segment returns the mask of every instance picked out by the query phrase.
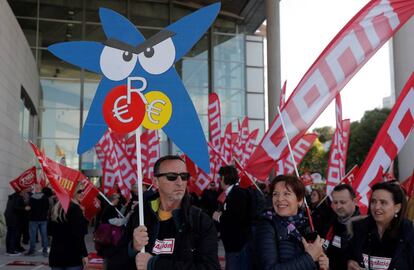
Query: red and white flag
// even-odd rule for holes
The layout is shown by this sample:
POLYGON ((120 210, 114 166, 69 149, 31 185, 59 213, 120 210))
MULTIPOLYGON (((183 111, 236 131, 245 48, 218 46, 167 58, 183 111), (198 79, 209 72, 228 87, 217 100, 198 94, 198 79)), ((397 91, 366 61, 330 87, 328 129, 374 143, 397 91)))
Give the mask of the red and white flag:
POLYGON ((279 106, 281 110, 285 105, 286 95, 286 88, 287 82, 286 79, 281 89, 280 96, 279 106))
POLYGON ((62 187, 60 183, 61 177, 56 170, 56 165, 50 162, 51 160, 46 157, 38 148, 38 147, 31 142, 29 142, 35 155, 37 158, 42 168, 48 179, 52 189, 53 189, 65 212, 67 212, 71 199, 71 196, 67 190, 62 187), (50 166, 52 164, 53 168, 50 166))
POLYGON ((237 141, 236 142, 234 146, 233 144, 233 157, 239 160, 241 160, 243 155, 243 148, 247 141, 249 134, 249 130, 248 119, 249 118, 245 117, 242 122, 240 126, 239 124, 239 129, 237 141))
POLYGON ((345 174, 346 159, 349 140, 350 130, 350 119, 345 119, 347 120, 343 120, 341 126, 343 130, 336 129, 335 131, 330 149, 327 171, 327 194, 330 194, 335 186, 338 185, 345 174))
POLYGON ((414 126, 414 73, 412 73, 406 84, 400 94, 394 106, 385 122, 381 128, 357 176, 356 183, 357 188, 356 190, 360 198, 360 205, 365 206, 365 209, 360 209, 367 211, 369 200, 369 196, 371 192, 371 187, 378 182, 382 180, 382 176, 395 158, 407 140, 414 126))
POLYGON ((80 195, 79 200, 80 198, 80 203, 82 206, 84 210, 84 214, 86 219, 91 220, 99 211, 101 207, 99 199, 97 197, 99 193, 99 191, 86 177, 80 181, 80 186, 82 190, 82 192, 80 195))
POLYGON ((387 171, 384 175, 385 180, 387 181, 391 181, 396 179, 394 172, 394 160, 393 160, 390 165, 387 171))
MULTIPOLYGON (((314 132, 309 134, 305 134, 295 145, 292 149, 293 154, 296 165, 300 164, 305 156, 312 146, 314 142, 318 136, 314 132)), ((277 161, 275 171, 276 175, 285 175, 294 173, 294 165, 292 162, 291 155, 289 154, 283 158, 277 161)))
POLYGON ((11 187, 17 192, 18 192, 32 188, 33 186, 36 182, 37 177, 36 176, 36 167, 34 166, 25 171, 20 175, 16 178, 10 182, 11 187))
POLYGON ((245 166, 245 165, 249 159, 255 148, 257 144, 256 143, 257 138, 259 130, 260 129, 256 129, 250 133, 247 139, 245 144, 243 146, 242 153, 242 157, 240 161, 241 163, 241 165, 245 166))
POLYGON ((231 162, 232 158, 232 124, 231 122, 227 124, 224 135, 224 138, 222 146, 222 150, 221 152, 227 164, 231 162))
POLYGON ((221 118, 220 101, 218 95, 215 93, 210 93, 209 96, 208 113, 209 133, 210 137, 210 141, 214 147, 220 149, 221 145, 221 118))
POLYGON ((247 165, 246 169, 255 176, 261 179, 266 179, 276 160, 278 160, 288 152, 287 143, 281 124, 281 116, 286 124, 286 130, 292 146, 296 143, 346 84, 383 44, 391 38, 394 34, 414 13, 414 1, 400 0, 392 0, 388 1, 372 0, 354 16, 329 44, 306 73, 297 86, 279 115, 275 118, 247 165))
POLYGON ((153 171, 155 163, 160 157, 160 141, 159 136, 157 130, 146 130, 141 136, 141 155, 142 159, 143 177, 144 182, 148 184, 152 183, 153 175, 153 171))

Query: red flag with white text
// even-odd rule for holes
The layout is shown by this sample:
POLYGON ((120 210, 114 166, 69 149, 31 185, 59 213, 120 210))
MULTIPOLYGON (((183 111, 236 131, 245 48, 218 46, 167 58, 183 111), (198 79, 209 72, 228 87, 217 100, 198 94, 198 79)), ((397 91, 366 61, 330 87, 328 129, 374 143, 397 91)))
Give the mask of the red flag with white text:
POLYGON ((328 161, 327 174, 327 181, 326 179, 327 187, 327 193, 330 194, 335 186, 338 185, 345 174, 346 160, 350 131, 350 119, 342 120, 342 130, 336 129, 333 137, 328 161))
POLYGON ((248 161, 256 146, 256 142, 259 130, 260 129, 254 129, 249 135, 246 141, 247 142, 243 145, 242 152, 242 156, 240 161, 243 166, 245 166, 246 162, 248 161))
POLYGON ((221 145, 221 116, 220 101, 218 95, 215 93, 210 93, 209 96, 208 113, 209 133, 210 137, 210 141, 214 147, 220 149, 221 145))
POLYGON ((286 79, 281 89, 280 96, 279 106, 281 110, 285 105, 286 95, 286 88, 287 82, 286 79))
POLYGON ((401 186, 404 190, 407 196, 410 198, 413 196, 414 196, 414 172, 413 170, 413 174, 406 179, 406 180, 401 183, 401 186))
POLYGON ((378 134, 356 178, 356 191, 360 197, 360 203, 366 207, 364 210, 366 211, 369 203, 369 196, 371 193, 371 187, 377 182, 382 181, 382 177, 386 170, 404 145, 414 126, 414 73, 412 73, 400 94, 394 106, 378 134))
POLYGON ((48 179, 52 189, 53 189, 65 212, 67 212, 71 199, 71 197, 67 191, 61 186, 59 182, 61 177, 54 169, 49 166, 48 158, 43 154, 40 151, 32 142, 29 142, 35 155, 37 158, 42 168, 48 179))
POLYGON ((82 192, 79 197, 80 201, 80 203, 82 206, 84 210, 84 214, 86 219, 90 220, 99 212, 101 207, 99 199, 97 197, 99 194, 99 190, 85 177, 80 181, 80 185, 82 192))
POLYGON ((36 176, 36 167, 34 166, 25 171, 16 178, 10 182, 11 187, 17 192, 19 192, 23 190, 31 189, 34 185, 36 182, 37 177, 36 176))
POLYGON ((269 129, 256 149, 246 167, 247 170, 260 179, 266 179, 275 162, 285 155, 288 151, 286 139, 281 124, 281 116, 285 122, 287 134, 291 141, 291 146, 295 144, 303 135, 347 83, 358 71, 376 52, 379 48, 393 36, 396 31, 408 21, 414 13, 414 1, 400 0, 392 0, 388 1, 372 0, 356 14, 334 38, 324 50, 303 77, 289 98, 281 112, 272 122, 269 129))
MULTIPOLYGON (((296 165, 298 166, 312 146, 314 142, 318 136, 314 133, 309 133, 311 134, 306 134, 296 143, 292 149, 293 154, 296 165)), ((290 153, 283 158, 277 161, 275 171, 276 175, 285 175, 294 173, 294 165, 292 161, 290 153)), ((260 178, 259 181, 263 181, 260 178)))

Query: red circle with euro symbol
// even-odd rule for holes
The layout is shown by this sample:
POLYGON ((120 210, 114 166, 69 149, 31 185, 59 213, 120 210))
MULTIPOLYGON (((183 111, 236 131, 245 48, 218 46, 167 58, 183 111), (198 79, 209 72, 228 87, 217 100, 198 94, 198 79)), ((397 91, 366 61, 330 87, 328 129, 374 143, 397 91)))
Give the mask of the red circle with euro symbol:
POLYGON ((112 89, 107 95, 103 104, 103 116, 108 126, 114 131, 125 134, 133 131, 137 129, 141 124, 143 120, 145 113, 145 104, 139 94, 135 92, 130 93, 131 97, 131 101, 128 105, 127 94, 127 85, 121 85, 112 89))

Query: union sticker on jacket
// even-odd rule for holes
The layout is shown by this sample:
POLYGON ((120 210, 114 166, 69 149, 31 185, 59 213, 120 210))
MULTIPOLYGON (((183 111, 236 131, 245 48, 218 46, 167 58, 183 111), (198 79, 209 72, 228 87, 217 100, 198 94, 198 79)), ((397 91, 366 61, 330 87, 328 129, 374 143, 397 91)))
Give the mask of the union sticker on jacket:
POLYGON ((372 256, 368 256, 368 255, 363 253, 364 264, 366 269, 377 270, 387 270, 389 267, 391 260, 391 258, 383 257, 372 256), (368 267, 368 257, 370 260, 370 267, 368 267))
POLYGON ((173 254, 174 249, 175 239, 173 238, 165 238, 167 239, 159 240, 157 239, 155 243, 153 248, 152 253, 159 255, 160 254, 173 254))

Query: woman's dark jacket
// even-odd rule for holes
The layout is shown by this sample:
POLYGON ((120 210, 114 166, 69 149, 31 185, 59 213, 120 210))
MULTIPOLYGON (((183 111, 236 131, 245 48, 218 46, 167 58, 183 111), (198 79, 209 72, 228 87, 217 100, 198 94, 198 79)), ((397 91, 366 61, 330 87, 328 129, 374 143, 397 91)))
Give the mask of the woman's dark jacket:
POLYGON ((280 218, 273 212, 267 212, 258 222, 254 229, 254 249, 255 269, 268 270, 274 269, 275 270, 310 270, 317 269, 317 265, 309 254, 305 251, 302 243, 297 239, 288 234, 288 230, 281 222, 280 218))
POLYGON ((58 222, 50 221, 48 230, 52 238, 49 259, 49 266, 54 267, 61 267, 82 266, 82 258, 89 256, 88 255, 84 239, 85 233, 85 226, 83 213, 79 205, 71 202, 66 215, 66 221, 62 222, 58 222))
POLYGON ((21 222, 23 221, 25 212, 25 205, 23 197, 18 193, 16 192, 8 196, 8 199, 5 212, 4 215, 5 215, 6 225, 9 227, 19 227, 21 222))
MULTIPOLYGON (((394 245, 395 247, 391 248, 394 252, 388 269, 405 270, 414 270, 414 223, 406 219, 404 219, 400 227, 396 236, 392 238, 386 237, 386 231, 381 241, 386 241, 382 246, 389 246, 394 245)), ((373 254, 377 253, 378 245, 369 245, 369 244, 378 233, 376 224, 372 217, 369 217, 352 222, 351 231, 352 238, 348 247, 348 259, 358 262, 362 267, 364 247, 370 246, 369 247, 373 254)))
MULTIPOLYGON (((158 269, 203 270, 213 270, 220 269, 218 258, 218 252, 217 233, 211 218, 204 213, 200 209, 190 205, 190 199, 187 195, 182 199, 181 208, 177 209, 172 212, 177 231, 175 239, 175 246, 173 254, 168 257, 160 255, 154 255, 148 265, 148 270, 158 269)), ((138 207, 136 207, 130 218, 124 233, 119 244, 115 247, 108 248, 101 253, 106 260, 106 265, 108 270, 121 270, 136 269, 135 260, 135 256, 137 253, 133 248, 132 241, 134 229, 139 226, 138 207)), ((151 253, 158 234, 160 223, 157 213, 159 205, 159 193, 148 195, 144 202, 144 218, 149 238, 149 243, 145 247, 146 252, 151 253)))

